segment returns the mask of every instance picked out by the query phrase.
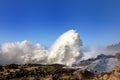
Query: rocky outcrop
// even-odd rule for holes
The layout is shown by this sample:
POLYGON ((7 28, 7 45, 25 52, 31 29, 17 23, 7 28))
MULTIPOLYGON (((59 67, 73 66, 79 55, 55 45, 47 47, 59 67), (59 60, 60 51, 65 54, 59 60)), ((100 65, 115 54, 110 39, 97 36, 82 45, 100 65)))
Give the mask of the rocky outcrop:
POLYGON ((112 72, 105 72, 97 75, 85 70, 86 71, 77 71, 75 72, 75 76, 76 76, 78 80, 120 80, 120 65, 116 66, 115 66, 112 72))
POLYGON ((11 66, 11 64, 6 66, 2 66, 0 67, 1 69, 0 76, 0 80, 10 80, 8 79, 17 80, 58 80, 62 79, 61 80, 65 79, 69 80, 73 78, 74 78, 74 77, 73 73, 77 70, 76 69, 68 68, 63 68, 64 65, 57 64, 47 65, 39 65, 35 64, 34 66, 34 64, 30 64, 20 65, 12 64, 11 66))
POLYGON ((114 70, 111 72, 107 73, 103 73, 98 75, 94 77, 94 80, 120 80, 120 65, 116 66, 115 66, 114 70))

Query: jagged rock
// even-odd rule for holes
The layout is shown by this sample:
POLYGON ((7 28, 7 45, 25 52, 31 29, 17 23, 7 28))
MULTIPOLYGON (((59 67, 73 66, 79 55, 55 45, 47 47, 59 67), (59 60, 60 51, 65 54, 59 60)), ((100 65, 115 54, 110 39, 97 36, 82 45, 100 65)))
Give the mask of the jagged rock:
POLYGON ((0 72, 4 71, 3 66, 0 66, 0 72))
POLYGON ((116 53, 116 57, 120 62, 120 52, 118 53, 116 53))
POLYGON ((8 64, 10 65, 6 65, 5 68, 8 69, 17 69, 18 67, 18 65, 16 64, 8 64))

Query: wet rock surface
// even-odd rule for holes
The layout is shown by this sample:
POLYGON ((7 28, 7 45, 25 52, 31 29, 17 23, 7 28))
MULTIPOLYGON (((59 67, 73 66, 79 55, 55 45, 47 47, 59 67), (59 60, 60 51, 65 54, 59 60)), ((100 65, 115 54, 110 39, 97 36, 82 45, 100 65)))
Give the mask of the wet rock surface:
POLYGON ((1 66, 0 67, 0 80, 120 80, 120 65, 116 66, 115 67, 113 71, 108 73, 106 72, 107 73, 102 73, 98 75, 97 75, 86 70, 83 71, 77 68, 73 68, 65 67, 64 65, 56 64, 47 65, 33 64, 27 64, 21 65, 13 64, 9 64, 11 65, 1 66))

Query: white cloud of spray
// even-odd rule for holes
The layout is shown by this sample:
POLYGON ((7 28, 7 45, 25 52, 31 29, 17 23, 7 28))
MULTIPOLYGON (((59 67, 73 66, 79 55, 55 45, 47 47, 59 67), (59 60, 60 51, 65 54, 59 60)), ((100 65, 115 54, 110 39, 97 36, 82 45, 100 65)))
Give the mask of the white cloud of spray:
POLYGON ((10 43, 6 43, 1 46, 0 53, 0 64, 9 64, 14 63, 18 64, 31 63, 35 63, 40 64, 38 63, 47 64, 52 64, 57 63, 64 64, 70 66, 80 60, 83 55, 82 52, 81 48, 82 44, 82 42, 81 42, 79 34, 75 31, 74 30, 70 30, 66 32, 60 36, 50 49, 46 50, 39 44, 37 44, 34 46, 28 41, 27 40, 20 42, 10 43))
POLYGON ((32 51, 32 47, 30 43, 29 42, 25 40, 25 41, 22 42, 8 43, 3 44, 1 48, 1 55, 2 61, 0 61, 0 63, 4 64, 15 63, 24 63, 28 56, 31 55, 32 51))

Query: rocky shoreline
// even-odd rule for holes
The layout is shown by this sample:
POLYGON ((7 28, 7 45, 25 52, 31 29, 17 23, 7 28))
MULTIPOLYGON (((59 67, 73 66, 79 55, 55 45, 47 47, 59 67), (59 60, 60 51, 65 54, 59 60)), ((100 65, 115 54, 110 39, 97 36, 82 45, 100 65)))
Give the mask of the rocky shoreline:
POLYGON ((106 72, 107 73, 102 73, 98 75, 97 75, 86 70, 83 71, 78 68, 73 68, 67 67, 63 65, 59 64, 44 65, 38 64, 27 64, 21 65, 13 64, 9 64, 11 65, 1 66, 0 67, 0 80, 120 80, 120 65, 116 66, 115 67, 113 71, 108 73, 106 72))

